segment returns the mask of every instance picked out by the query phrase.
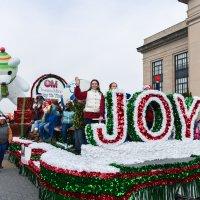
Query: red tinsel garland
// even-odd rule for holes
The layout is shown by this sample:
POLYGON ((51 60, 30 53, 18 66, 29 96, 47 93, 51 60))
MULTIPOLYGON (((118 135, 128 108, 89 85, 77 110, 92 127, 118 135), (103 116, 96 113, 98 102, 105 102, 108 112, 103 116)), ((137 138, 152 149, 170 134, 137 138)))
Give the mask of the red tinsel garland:
POLYGON ((46 152, 46 150, 40 149, 35 149, 35 148, 31 150, 33 156, 34 155, 41 155, 46 152))
POLYGON ((143 136, 149 140, 159 140, 163 138, 168 132, 172 122, 171 121, 171 116, 172 114, 168 103, 164 98, 162 95, 154 94, 150 94, 148 95, 147 95, 141 99, 139 105, 138 104, 137 121, 138 127, 140 132, 143 136), (162 103, 164 107, 164 112, 166 112, 167 117, 164 131, 158 136, 154 136, 148 131, 144 125, 143 114, 144 109, 148 100, 153 97, 155 97, 159 99, 162 103))
POLYGON ((21 153, 18 151, 10 151, 10 153, 8 154, 15 156, 20 159, 21 157, 21 153))
POLYGON ((196 173, 198 174, 195 174, 183 179, 171 179, 159 180, 148 182, 134 186, 124 195, 126 196, 123 196, 122 200, 126 200, 129 199, 134 192, 136 193, 137 192, 140 190, 150 187, 162 186, 167 185, 171 185, 179 183, 186 183, 191 182, 200 178, 200 173, 196 173))
POLYGON ((26 143, 15 141, 13 141, 13 143, 12 141, 10 145, 14 144, 21 145, 19 146, 24 145, 26 147, 27 147, 31 144, 33 143, 26 143))
POLYGON ((120 178, 130 178, 148 176, 152 176, 170 174, 176 174, 197 169, 199 169, 200 168, 200 164, 193 165, 191 166, 187 166, 180 168, 161 169, 148 171, 149 172, 142 172, 124 173, 119 172, 115 173, 110 173, 92 172, 87 172, 85 171, 79 172, 75 170, 73 170, 63 169, 48 165, 48 164, 42 161, 40 161, 41 166, 45 167, 46 169, 54 172, 57 173, 63 174, 76 176, 81 177, 86 177, 90 178, 95 177, 103 179, 120 178))
POLYGON ((39 180, 41 185, 51 191, 60 195, 66 196, 67 197, 71 197, 80 199, 101 200, 125 200, 129 199, 132 195, 132 194, 137 192, 140 190, 150 187, 162 186, 167 185, 171 185, 179 183, 186 183, 191 182, 200 178, 200 173, 197 173, 197 174, 189 176, 189 177, 182 179, 165 179, 148 182, 141 184, 136 185, 131 188, 124 196, 120 197, 113 196, 109 195, 101 194, 103 195, 84 194, 76 192, 71 192, 56 188, 50 184, 45 181, 41 179, 39 180))
POLYGON ((28 167, 34 174, 39 174, 40 172, 40 168, 34 164, 35 163, 31 160, 27 163, 29 164, 28 167))
POLYGON ((86 194, 84 194, 76 192, 71 192, 56 188, 47 182, 41 179, 39 180, 40 186, 42 186, 46 188, 50 191, 55 193, 66 197, 70 197, 79 199, 92 200, 118 200, 122 199, 120 197, 116 197, 109 195, 104 194, 100 195, 86 194))
POLYGON ((186 129, 185 136, 187 138, 191 138, 191 130, 190 132, 191 127, 191 123, 194 116, 195 115, 198 108, 200 104, 200 103, 199 99, 195 104, 192 110, 192 112, 190 116, 188 117, 186 113, 186 109, 187 109, 182 99, 178 97, 177 99, 179 104, 180 108, 181 111, 186 125, 186 129))
POLYGON ((125 117, 124 105, 124 101, 123 101, 125 97, 124 98, 124 94, 120 93, 118 93, 116 94, 117 98, 117 106, 116 104, 117 108, 117 135, 115 139, 111 140, 109 140, 104 137, 102 128, 98 128, 97 131, 98 137, 101 142, 105 144, 109 144, 110 142, 110 144, 115 143, 119 141, 123 138, 124 133, 125 117))

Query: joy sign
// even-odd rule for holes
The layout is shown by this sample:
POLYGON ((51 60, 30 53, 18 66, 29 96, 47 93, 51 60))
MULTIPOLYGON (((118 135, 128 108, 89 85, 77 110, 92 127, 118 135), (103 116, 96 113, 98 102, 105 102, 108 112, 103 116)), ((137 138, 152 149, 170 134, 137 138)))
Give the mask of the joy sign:
POLYGON ((127 102, 126 98, 126 94, 121 92, 108 92, 106 96, 106 124, 95 124, 87 125, 85 129, 88 143, 101 146, 104 145, 113 145, 122 144, 126 139, 128 134, 133 141, 143 141, 147 142, 152 141, 160 141, 167 140, 174 130, 175 135, 174 139, 193 139, 194 128, 194 124, 200 110, 200 97, 194 97, 189 100, 178 94, 171 95, 167 95, 162 92, 154 90, 149 90, 135 93, 127 102), (153 116, 151 127, 147 127, 146 114, 151 108, 153 116))

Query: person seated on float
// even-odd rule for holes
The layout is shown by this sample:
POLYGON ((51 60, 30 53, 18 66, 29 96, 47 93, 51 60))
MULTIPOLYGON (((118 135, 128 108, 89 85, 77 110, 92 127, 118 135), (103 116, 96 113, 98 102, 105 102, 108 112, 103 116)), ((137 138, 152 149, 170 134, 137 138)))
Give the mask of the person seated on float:
MULTIPOLYGON (((113 82, 109 84, 109 91, 114 91, 118 89, 118 84, 115 82, 113 82)), ((131 96, 131 94, 127 93, 126 94, 126 99, 129 99, 131 96)))
POLYGON ((50 141, 50 139, 51 141, 54 135, 54 131, 55 127, 60 125, 61 123, 61 113, 60 115, 61 109, 57 100, 52 100, 52 102, 50 110, 48 117, 48 121, 44 126, 43 128, 45 129, 43 130, 44 138, 45 138, 50 141))
POLYGON ((105 109, 105 101, 104 96, 100 89, 99 81, 95 79, 93 79, 90 83, 90 87, 88 91, 84 91, 84 92, 81 91, 79 86, 80 84, 80 80, 77 76, 75 79, 75 81, 76 85, 74 93, 76 98, 79 100, 85 100, 86 102, 86 104, 84 110, 84 118, 85 124, 89 124, 98 122, 103 120, 104 119, 105 109))
POLYGON ((73 125, 73 116, 74 118, 73 104, 70 100, 69 102, 67 102, 64 108, 62 115, 61 123, 62 125, 62 130, 61 128, 63 142, 66 143, 67 143, 67 135, 68 129, 72 127, 73 125))
POLYGON ((31 128, 31 132, 35 132, 33 131, 37 132, 38 130, 39 123, 40 123, 44 114, 43 105, 44 101, 45 101, 43 97, 41 96, 37 96, 35 99, 33 106, 33 110, 34 114, 33 123, 31 128))
POLYGON ((41 120, 42 117, 44 113, 43 110, 43 104, 45 100, 44 99, 42 96, 37 96, 33 105, 34 117, 34 121, 41 120))
POLYGON ((43 102, 42 107, 41 118, 37 120, 34 120, 34 124, 33 122, 31 129, 31 133, 33 133, 37 134, 39 131, 39 127, 43 125, 45 122, 46 114, 47 114, 49 110, 51 105, 51 101, 49 100, 47 100, 43 102))
POLYGON ((4 157, 4 155, 6 151, 8 146, 12 141, 12 131, 8 124, 7 125, 6 118, 4 116, 0 116, 0 168, 1 170, 3 168, 2 164, 4 157))
POLYGON ((39 125, 39 131, 40 141, 48 140, 51 137, 49 136, 53 136, 55 124, 57 124, 60 115, 57 109, 57 105, 55 105, 55 101, 53 102, 52 100, 52 104, 50 106, 46 107, 44 115, 42 121, 39 125))

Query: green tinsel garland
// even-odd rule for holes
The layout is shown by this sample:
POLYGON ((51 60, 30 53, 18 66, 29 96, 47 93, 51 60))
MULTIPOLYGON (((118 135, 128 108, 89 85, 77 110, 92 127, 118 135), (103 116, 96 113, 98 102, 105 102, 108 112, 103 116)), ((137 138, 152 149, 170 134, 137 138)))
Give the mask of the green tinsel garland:
MULTIPOLYGON (((113 93, 109 91, 110 92, 107 92, 105 101, 106 103, 106 125, 107 133, 110 135, 114 134, 113 133, 113 128, 114 124, 113 119, 113 105, 114 107, 112 96, 113 98, 113 93)), ((94 133, 92 129, 91 125, 87 125, 85 129, 87 139, 89 143, 96 146, 97 145, 95 140, 94 137, 94 133)))
POLYGON ((136 92, 136 94, 135 92, 129 100, 128 99, 127 110, 127 117, 128 123, 127 125, 128 131, 127 131, 130 136, 133 142, 134 141, 140 141, 140 142, 142 141, 140 137, 138 135, 135 129, 134 124, 134 109, 135 105, 134 104, 139 94, 140 96, 141 92, 136 92))
POLYGON ((37 176, 31 171, 30 171, 28 167, 24 165, 22 165, 19 169, 19 174, 20 174, 27 177, 36 187, 38 187, 38 183, 37 176))
POLYGON ((107 133, 111 135, 113 134, 113 125, 114 127, 113 122, 113 111, 112 113, 113 109, 113 105, 112 94, 113 96, 112 92, 107 92, 106 97, 106 105, 107 115, 106 113, 107 121, 106 123, 107 133))
POLYGON ((16 166, 19 167, 19 165, 20 159, 14 155, 13 154, 9 154, 8 160, 16 166))
POLYGON ((31 155, 31 160, 38 161, 40 160, 41 155, 31 155))
MULTIPOLYGON (((137 98, 141 93, 142 92, 138 92, 134 94, 133 95, 129 100, 127 106, 127 111, 128 129, 128 133, 133 141, 137 141, 141 142, 142 141, 140 137, 138 135, 135 129, 134 118, 134 114, 135 102, 137 99, 137 98)), ((154 113, 155 119, 154 117, 154 122, 153 126, 151 130, 152 132, 156 132, 160 130, 161 128, 162 123, 163 119, 162 111, 159 105, 159 104, 154 101, 152 101, 148 106, 149 110, 151 107, 154 111, 154 113)))
POLYGON ((85 128, 85 132, 88 143, 93 144, 91 145, 97 146, 97 144, 94 138, 94 133, 92 129, 91 125, 87 125, 85 128))
POLYGON ((151 131, 154 132, 156 132, 160 130, 161 129, 162 121, 163 123, 163 118, 162 111, 159 105, 159 104, 154 101, 150 103, 149 107, 151 107, 153 109, 154 113, 154 123, 151 131))
POLYGON ((200 181, 195 181, 190 183, 184 184, 173 184, 175 185, 164 186, 150 187, 133 194, 129 200, 147 200, 174 200, 177 195, 181 195, 185 199, 193 198, 197 198, 200 197, 200 181))
POLYGON ((110 165, 120 169, 120 172, 129 173, 145 172, 153 170, 165 169, 178 168, 185 167, 189 166, 188 167, 193 165, 200 164, 200 156, 196 156, 194 155, 190 157, 193 157, 194 159, 188 162, 181 162, 170 164, 171 163, 165 164, 159 164, 147 165, 140 167, 127 166, 123 165, 116 164, 112 164, 110 165))
POLYGON ((21 145, 17 143, 13 143, 11 144, 10 144, 8 149, 10 150, 8 151, 18 151, 19 150, 20 152, 21 148, 21 145))
MULTIPOLYGON (((172 106, 174 116, 174 120, 175 134, 175 139, 180 140, 182 139, 182 126, 181 122, 177 108, 173 95, 174 94, 171 94, 167 95, 167 96, 172 106)), ((191 95, 190 97, 186 97, 185 100, 185 102, 188 110, 190 108, 193 102, 193 98, 191 95)))
POLYGON ((172 106, 172 108, 174 116, 174 120, 175 134, 175 139, 180 140, 182 139, 182 127, 181 122, 177 108, 173 95, 174 94, 170 94, 168 95, 167 96, 167 97, 169 100, 172 106))
POLYGON ((78 200, 78 199, 67 197, 60 195, 48 190, 48 189, 41 186, 39 189, 39 198, 42 200, 78 200))
POLYGON ((191 96, 188 97, 186 97, 185 100, 185 102, 188 110, 190 108, 193 102, 193 97, 191 96))
MULTIPOLYGON (((132 195, 129 199, 130 200, 174 200, 177 195, 179 194, 187 199, 187 197, 196 198, 200 197, 200 182, 198 181, 193 181, 195 182, 184 184, 176 184, 168 186, 163 186, 151 187, 140 191, 132 195)), ((41 186, 39 189, 39 196, 41 200, 76 200, 78 199, 63 196, 55 193, 56 192, 49 191, 48 189, 41 186)))
MULTIPOLYGON (((156 175, 140 177, 139 176, 131 178, 118 178, 104 179, 93 177, 87 177, 89 178, 82 177, 78 177, 70 175, 56 173, 48 170, 43 167, 41 167, 41 176, 42 178, 53 186, 67 191, 76 192, 87 194, 93 194, 97 195, 102 194, 108 194, 113 195, 118 197, 122 196, 132 187, 139 184, 146 183, 153 181, 162 180, 173 179, 175 180, 187 178, 189 176, 194 175, 198 173, 200 173, 200 169, 195 169, 190 171, 186 171, 176 174, 172 174, 156 175)), ((176 165, 180 165, 182 164, 177 164, 173 166, 175 167, 176 165)), ((194 163, 194 160, 193 162, 191 161, 190 163, 194 163)))

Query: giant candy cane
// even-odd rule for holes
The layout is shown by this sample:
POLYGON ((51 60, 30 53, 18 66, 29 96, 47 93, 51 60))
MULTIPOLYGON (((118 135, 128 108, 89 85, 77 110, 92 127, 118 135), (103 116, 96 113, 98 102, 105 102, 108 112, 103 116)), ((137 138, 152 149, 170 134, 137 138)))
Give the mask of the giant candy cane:
POLYGON ((193 140, 194 128, 195 119, 196 119, 198 114, 200 110, 200 97, 193 97, 193 101, 192 104, 189 109, 188 109, 183 96, 178 94, 174 94, 174 98, 177 109, 178 110, 181 123, 182 127, 182 138, 185 139, 189 139, 193 140))
POLYGON ((125 141, 127 134, 127 130, 126 109, 126 93, 118 92, 109 92, 107 93, 106 104, 106 125, 101 123, 99 125, 98 123, 89 125, 86 126, 85 130, 88 143, 101 146, 121 144, 125 141))

